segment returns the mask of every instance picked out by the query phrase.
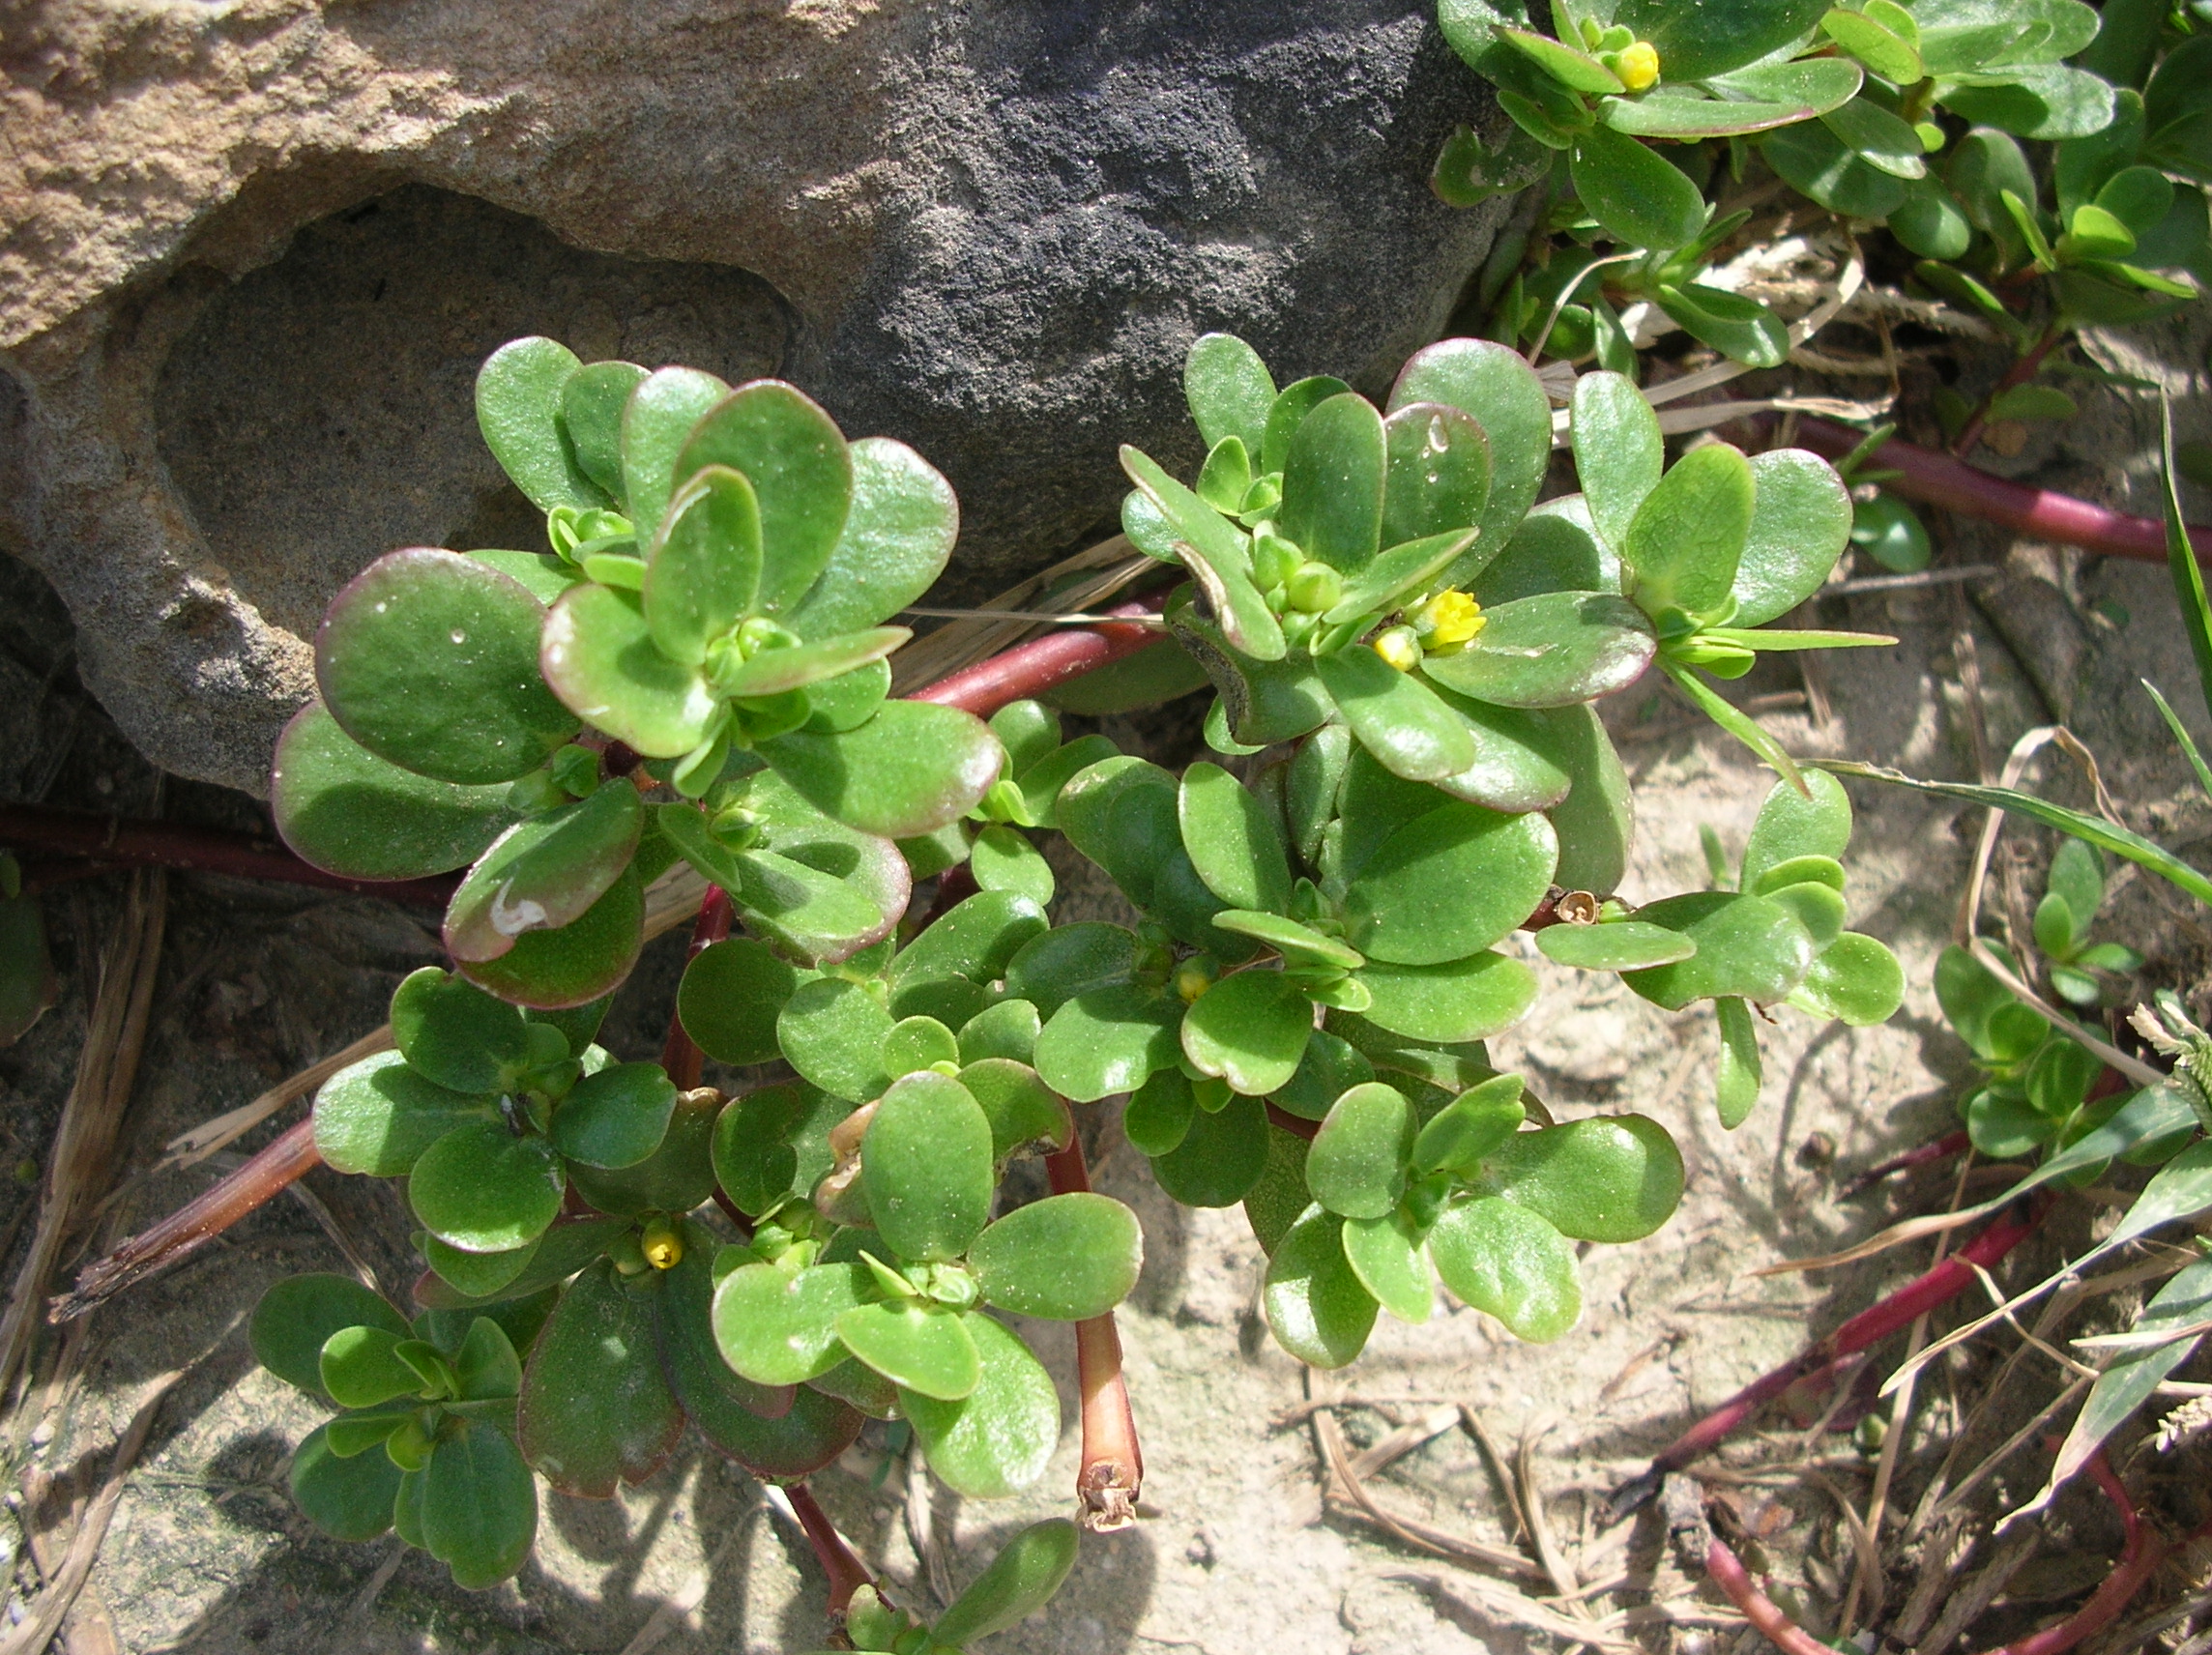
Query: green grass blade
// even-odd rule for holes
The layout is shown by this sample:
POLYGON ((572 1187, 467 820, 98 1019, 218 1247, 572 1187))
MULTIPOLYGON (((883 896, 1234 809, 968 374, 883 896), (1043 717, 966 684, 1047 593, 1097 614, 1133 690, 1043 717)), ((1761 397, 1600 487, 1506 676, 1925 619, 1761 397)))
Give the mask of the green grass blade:
POLYGON ((2176 488, 2170 404, 2162 391, 2162 492, 2168 565, 2197 666, 2200 689, 2208 710, 2212 711, 2212 603, 2208 603, 2204 582, 2180 508, 2176 488))
POLYGON ((2156 686, 2146 679, 2141 681, 2194 769, 2201 789, 2208 798, 2212 798, 2212 771, 2197 745, 2167 700, 2156 686))
POLYGON ((2205 903, 2212 906, 2212 881, 2153 842, 2094 816, 2057 805, 2015 789, 1974 784, 1925 781, 1889 769, 1852 762, 1821 761, 1819 767, 1834 773, 1880 781, 1921 792, 2022 814, 2142 866, 2205 903))
POLYGON ((1810 796, 1796 763, 1756 720, 1731 704, 1695 675, 1694 670, 1661 656, 1660 667, 1714 723, 1740 741, 1801 794, 1810 796))

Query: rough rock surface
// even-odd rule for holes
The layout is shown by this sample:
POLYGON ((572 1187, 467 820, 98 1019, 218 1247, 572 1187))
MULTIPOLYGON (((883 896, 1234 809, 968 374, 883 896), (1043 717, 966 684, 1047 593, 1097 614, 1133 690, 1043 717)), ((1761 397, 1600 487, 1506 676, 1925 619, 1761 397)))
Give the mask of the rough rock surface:
POLYGON ((257 790, 276 726, 309 691, 308 630, 332 589, 395 541, 506 541, 529 528, 473 435, 465 392, 476 362, 506 336, 547 330, 597 354, 793 376, 857 432, 887 431, 921 446, 960 488, 967 523, 952 587, 974 595, 1060 550, 1113 508, 1119 440, 1188 458, 1176 372, 1187 339, 1210 326, 1242 331, 1287 371, 1349 370, 1371 385, 1441 324, 1487 243, 1496 213, 1444 210, 1423 184, 1438 144, 1482 95, 1435 32, 1427 0, 1334 0, 1290 8, 1163 7, 1126 0, 1033 6, 1008 0, 567 0, 520 10, 490 0, 364 6, 327 0, 28 4, 12 9, 0 87, 0 541, 43 568, 73 611, 89 683, 146 752, 181 773, 257 790))

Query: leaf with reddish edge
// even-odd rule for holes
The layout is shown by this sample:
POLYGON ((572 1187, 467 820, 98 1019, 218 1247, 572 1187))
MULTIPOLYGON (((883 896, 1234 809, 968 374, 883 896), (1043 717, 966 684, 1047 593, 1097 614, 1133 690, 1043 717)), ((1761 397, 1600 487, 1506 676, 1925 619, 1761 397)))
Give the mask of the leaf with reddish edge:
POLYGON ((1562 707, 1594 700, 1625 688, 1644 673, 1657 651, 1656 635, 1643 612, 1625 598, 1603 593, 1555 592, 1511 600, 1484 610, 1486 624, 1470 643, 1454 653, 1429 654, 1420 670, 1434 681, 1470 697, 1502 706, 1529 709, 1562 707))
POLYGON ((854 470, 845 440, 832 419, 795 387, 776 380, 757 380, 739 387, 701 418, 676 460, 676 478, 685 482, 706 466, 726 466, 746 476, 759 500, 763 559, 755 613, 775 616, 797 606, 826 568, 849 515, 854 470))
POLYGON ((910 627, 881 626, 788 648, 762 650, 723 682, 723 688, 732 696, 751 697, 778 694, 791 689, 808 687, 884 658, 913 637, 910 627))
POLYGON ((583 365, 573 353, 552 338, 534 336, 512 340, 493 353, 479 371, 474 392, 479 426, 486 444, 509 476, 541 511, 565 506, 582 508, 605 507, 609 500, 582 466, 560 418, 565 384, 583 365))
POLYGON ((444 927, 445 944, 457 962, 470 963, 500 959, 525 933, 557 929, 570 923, 597 902, 630 865, 643 826, 644 808, 634 786, 625 778, 604 783, 590 798, 516 825, 492 845, 464 880, 449 905, 444 927))
POLYGON ((704 663, 709 646, 751 612, 759 590, 764 556, 760 513, 753 486, 742 473, 713 465, 693 476, 674 496, 647 559, 641 600, 646 625, 662 653, 688 666, 704 663))
POLYGON ((318 700, 295 714, 277 740, 271 779, 272 810, 279 836, 303 859, 329 872, 357 879, 406 880, 441 873, 469 864, 516 818, 505 784, 469 786, 433 780, 379 759, 346 735, 318 700))
POLYGON ((676 457, 700 419, 730 391, 726 383, 711 374, 684 367, 665 367, 652 374, 633 391, 624 407, 621 428, 623 483, 631 520, 641 543, 651 543, 677 482, 676 457))
POLYGON ((1391 391, 1387 408, 1392 415, 1417 402, 1434 402, 1456 408, 1479 421, 1487 439, 1490 462, 1489 487, 1479 521, 1482 533, 1461 564, 1446 571, 1447 582, 1462 584, 1504 548, 1535 501, 1550 460, 1552 428, 1549 398, 1531 366, 1515 351, 1489 340, 1444 339, 1410 357, 1391 391))
POLYGON ((1356 574, 1372 561, 1382 545, 1385 466, 1385 437, 1381 413, 1354 392, 1328 396, 1309 411, 1291 436, 1284 460, 1280 527, 1307 555, 1348 575, 1356 574))
POLYGON ((526 587, 483 562, 441 549, 417 547, 387 553, 339 590, 315 635, 316 677, 324 702, 345 732, 377 755, 416 772, 450 782, 479 784, 511 780, 536 768, 575 734, 575 720, 546 689, 537 660, 544 608, 526 587))
POLYGON ((684 1251, 676 1265, 658 1272, 655 1308, 656 1343, 671 1388, 692 1418, 726 1425, 730 1414, 742 1414, 747 1420, 778 1420, 791 1411, 798 1394, 795 1385, 762 1386, 738 1375, 722 1358, 714 1343, 710 1314, 713 1292, 713 1262, 719 1243, 713 1234, 693 1220, 683 1220, 679 1228, 684 1251))
POLYGON ((892 839, 923 836, 957 820, 978 801, 998 776, 1004 751, 981 719, 957 710, 921 702, 890 701, 869 722, 851 732, 823 734, 801 730, 762 742, 759 751, 784 781, 816 807, 852 828, 892 839))
POLYGON ((570 1285, 532 1351, 525 1375, 518 1416, 518 1439, 531 1466, 559 1491, 587 1497, 608 1498, 621 1483, 639 1484, 664 1464, 682 1436, 684 1417, 662 1371, 655 1335, 653 1296, 646 1284, 631 1286, 617 1277, 610 1263, 600 1262, 570 1285))
POLYGON ((545 682, 574 714, 649 758, 679 758, 699 745, 720 705, 698 669, 669 658, 654 642, 638 595, 585 583, 567 592, 547 615, 541 638, 539 664, 545 682))
POLYGON ((513 947, 495 960, 458 962, 461 973, 491 993, 528 1008, 559 1009, 586 1004, 610 992, 625 979, 635 963, 643 942, 644 889, 634 868, 626 869, 596 903, 565 927, 525 933, 515 939, 513 947))
POLYGON ((948 560, 958 533, 958 507, 951 485, 912 448, 888 438, 869 436, 848 445, 853 471, 851 503, 840 537, 813 588, 784 617, 784 623, 803 637, 820 638, 866 627, 913 603, 934 583, 948 560))

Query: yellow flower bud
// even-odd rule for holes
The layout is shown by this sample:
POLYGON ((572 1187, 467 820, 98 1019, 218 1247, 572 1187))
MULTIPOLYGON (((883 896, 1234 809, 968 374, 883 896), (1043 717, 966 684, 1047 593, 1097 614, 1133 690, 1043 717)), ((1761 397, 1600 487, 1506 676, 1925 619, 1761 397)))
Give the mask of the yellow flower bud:
POLYGON ((1467 594, 1454 588, 1436 593, 1420 607, 1412 620, 1416 630, 1424 633, 1429 644, 1438 647, 1450 647, 1465 644, 1480 633, 1488 623, 1479 604, 1467 594))
POLYGON ((1218 975, 1218 968, 1201 957, 1194 957, 1185 961, 1178 970, 1174 978, 1176 991, 1184 1003, 1191 1004, 1210 989, 1218 975))
POLYGON ((1381 633, 1373 641, 1372 648, 1384 662, 1400 672, 1410 672, 1422 661, 1424 652, 1412 628, 1408 626, 1394 626, 1381 633))
POLYGON ((1660 77, 1660 63, 1657 51, 1648 42, 1639 40, 1620 51, 1615 62, 1615 73, 1629 92, 1642 93, 1657 83, 1660 77))
POLYGON ((649 1264, 656 1270, 668 1270, 681 1263, 684 1256, 683 1241, 673 1222, 663 1217, 651 1219, 644 1227, 640 1238, 641 1248, 649 1264))

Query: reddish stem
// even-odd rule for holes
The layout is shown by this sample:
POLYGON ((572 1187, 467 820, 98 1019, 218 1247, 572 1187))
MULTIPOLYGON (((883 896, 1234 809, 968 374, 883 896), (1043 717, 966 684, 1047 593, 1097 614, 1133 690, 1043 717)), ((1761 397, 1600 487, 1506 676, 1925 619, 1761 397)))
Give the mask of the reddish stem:
MULTIPOLYGON (((1123 1355, 1113 1312, 1076 1323, 1079 1390, 1081 1394, 1082 1457, 1076 1485, 1084 1526, 1094 1532, 1110 1532, 1133 1525, 1143 1476, 1143 1458, 1123 1374, 1123 1355)), ((1071 1134, 1067 1147, 1046 1157, 1045 1167, 1053 1194, 1089 1193, 1090 1184, 1080 1139, 1071 1134)))
POLYGON ((1265 1105, 1269 1123, 1311 1143, 1317 1136, 1322 1123, 1291 1115, 1270 1101, 1265 1105))
MULTIPOLYGON (((680 1092, 691 1090, 700 1085, 705 1055, 684 1028, 679 1010, 671 1009, 661 1064, 680 1092)), ((733 906, 728 892, 719 886, 710 885, 697 916, 686 956, 686 965, 711 945, 729 937, 733 918, 733 906)))
POLYGON ((1615 1498, 1614 1508, 1618 1514, 1646 1498, 1664 1474, 1683 1468, 1737 1431, 1761 1405, 1804 1379, 1829 1371, 1844 1359, 1868 1349, 1958 1295, 1976 1281, 1976 1268, 1989 1270, 2040 1226, 2050 1202, 2039 1193, 2024 1211, 2017 1210, 1989 1227, 1959 1252, 1845 1323, 1785 1364, 1745 1387, 1655 1456, 1649 1468, 1615 1498))
POLYGON ((1843 1189, 1842 1195, 1848 1198, 1887 1177, 1963 1154, 1971 1147, 1970 1135, 1964 1129, 1960 1129, 1883 1161, 1860 1175, 1843 1189))
POLYGON ((115 865, 154 866, 295 884, 383 897, 416 906, 444 909, 457 884, 457 876, 390 882, 350 879, 315 867, 276 843, 252 835, 159 822, 128 822, 119 818, 27 804, 0 804, 0 843, 18 849, 91 857, 115 865))
MULTIPOLYGON (((2156 563, 2166 562, 2165 530, 2162 521, 2113 511, 2070 496, 1996 478, 1950 455, 1893 439, 1883 445, 1869 465, 1899 474, 1884 480, 1882 486, 1905 498, 2003 525, 2041 539, 2079 546, 2098 553, 2156 563)), ((1799 422, 1798 435, 1807 448, 1834 459, 1857 447, 1864 434, 1824 420, 1807 417, 1799 422)), ((2197 526, 2188 531, 2200 561, 2212 556, 2212 528, 2197 526)))
POLYGON ((1962 458, 1970 453, 1981 439, 1991 408, 2000 395, 2031 379, 2049 354, 2063 336, 2060 329, 2054 324, 2027 353, 2016 361, 1972 415, 1952 447, 1951 453, 1962 458))
POLYGON ((916 929, 917 933, 943 917, 961 902, 977 893, 979 888, 971 864, 965 862, 948 869, 941 876, 931 906, 916 929))
POLYGON ((298 1122, 215 1186, 168 1217, 125 1242, 82 1272, 72 1292, 53 1300, 47 1321, 61 1323, 81 1317, 129 1286, 196 1251, 204 1243, 276 1196, 321 1162, 311 1117, 298 1122))
MULTIPOLYGON (((2082 1606, 2064 1620, 1993 1651, 1988 1655, 2061 1655, 2110 1625, 2145 1582, 2172 1553, 2166 1540, 2142 1524, 2137 1507, 2099 1448, 2087 1463, 2088 1471, 2117 1508, 2125 1529, 2124 1548, 2110 1575, 2082 1606)), ((1812 1637, 1759 1588, 1734 1552, 1716 1536, 1708 1547, 1706 1565, 1712 1579, 1750 1623, 1787 1655, 1834 1655, 1830 1646, 1812 1637)))
POLYGON ((833 1628, 842 1626, 853 1596, 860 1586, 876 1584, 869 1573, 825 1514, 804 1481, 788 1484, 784 1491, 829 1582, 829 1612, 833 1628))
MULTIPOLYGON (((955 707, 985 717, 1015 701, 1035 696, 1076 677, 1129 656, 1165 637, 1154 627, 1102 624, 1053 630, 953 674, 915 693, 910 699, 955 707)), ((1119 616, 1157 616, 1165 595, 1118 606, 1107 613, 1119 616)))

